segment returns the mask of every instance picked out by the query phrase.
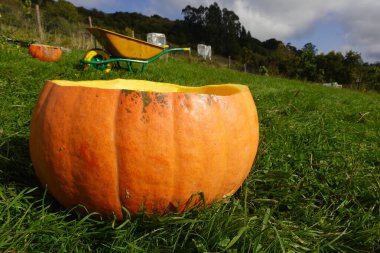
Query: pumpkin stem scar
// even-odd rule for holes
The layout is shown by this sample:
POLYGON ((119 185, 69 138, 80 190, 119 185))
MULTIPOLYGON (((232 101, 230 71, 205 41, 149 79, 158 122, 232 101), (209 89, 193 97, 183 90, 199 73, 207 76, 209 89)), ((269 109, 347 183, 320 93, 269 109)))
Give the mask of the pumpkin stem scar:
POLYGON ((143 107, 142 112, 145 113, 146 113, 146 108, 152 101, 152 100, 149 94, 145 92, 141 92, 141 96, 143 104, 143 107))
POLYGON ((166 98, 166 95, 158 93, 156 93, 154 97, 154 101, 162 107, 168 107, 169 103, 168 105, 168 102, 166 98))
POLYGON ((123 89, 120 91, 126 96, 130 95, 131 93, 135 92, 135 90, 123 89))

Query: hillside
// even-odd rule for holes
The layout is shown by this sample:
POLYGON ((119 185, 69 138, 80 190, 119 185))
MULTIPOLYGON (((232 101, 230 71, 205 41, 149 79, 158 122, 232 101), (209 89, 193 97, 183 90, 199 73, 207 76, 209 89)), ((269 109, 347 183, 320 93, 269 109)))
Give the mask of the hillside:
POLYGON ((380 146, 380 95, 376 93, 330 88, 294 80, 268 76, 261 76, 214 67, 206 63, 184 57, 170 57, 168 61, 160 60, 150 64, 145 72, 132 75, 125 69, 116 69, 108 73, 95 70, 85 72, 78 62, 85 51, 79 50, 64 54, 60 61, 53 63, 43 62, 28 56, 27 49, 0 43, 0 252, 118 252, 332 252, 379 252, 380 238, 380 180, 379 168, 380 146), (92 215, 80 216, 72 210, 66 210, 39 186, 29 155, 29 130, 31 115, 45 80, 52 79, 79 80, 109 79, 116 78, 139 79, 193 86, 223 83, 239 83, 249 86, 257 106, 260 123, 260 140, 259 151, 250 174, 239 191, 226 201, 214 205, 206 210, 200 209, 183 214, 149 218, 142 215, 122 222, 95 220, 92 215))

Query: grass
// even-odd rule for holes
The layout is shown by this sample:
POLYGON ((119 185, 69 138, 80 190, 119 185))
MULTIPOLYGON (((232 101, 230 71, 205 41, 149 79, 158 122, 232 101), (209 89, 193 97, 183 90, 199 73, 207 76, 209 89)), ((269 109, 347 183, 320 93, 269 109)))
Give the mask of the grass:
POLYGON ((380 94, 329 88, 303 82, 273 77, 257 76, 214 67, 208 64, 184 58, 170 58, 168 62, 160 60, 148 65, 146 72, 131 76, 127 70, 115 70, 108 74, 96 71, 83 72, 78 62, 83 54, 80 50, 67 54, 57 63, 41 62, 28 56, 26 49, 3 45, 0 53, 0 251, 9 252, 311 252, 380 252, 380 94), (28 144, 30 117, 45 79, 83 80, 88 79, 110 79, 114 78, 134 78, 175 83, 185 85, 197 85, 221 83, 241 83, 249 86, 255 99, 259 114, 261 139, 257 158, 249 176, 240 189, 228 202, 216 204, 206 210, 194 210, 183 215, 149 218, 141 216, 121 222, 93 220, 91 215, 80 217, 73 211, 64 209, 38 185, 29 156, 28 144))

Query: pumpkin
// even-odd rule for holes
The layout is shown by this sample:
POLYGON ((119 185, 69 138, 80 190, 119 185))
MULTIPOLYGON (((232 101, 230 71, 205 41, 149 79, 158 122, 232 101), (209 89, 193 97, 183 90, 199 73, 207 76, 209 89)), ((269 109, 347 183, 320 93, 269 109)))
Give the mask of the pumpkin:
POLYGON ((60 48, 52 46, 39 44, 31 44, 29 47, 28 51, 30 55, 43 61, 50 62, 54 62, 59 60, 61 56, 62 53, 60 48))
POLYGON ((75 81, 54 80, 45 82, 32 116, 30 132, 30 153, 35 172, 41 183, 64 206, 68 208, 83 204, 89 212, 97 212, 104 218, 115 216, 119 219, 123 219, 123 206, 133 215, 143 211, 149 215, 160 215, 176 212, 180 213, 194 207, 202 200, 208 206, 214 202, 230 196, 237 191, 249 173, 254 161, 259 141, 259 127, 257 111, 251 94, 247 86, 235 84, 213 85, 190 87, 139 80, 117 80, 75 81))

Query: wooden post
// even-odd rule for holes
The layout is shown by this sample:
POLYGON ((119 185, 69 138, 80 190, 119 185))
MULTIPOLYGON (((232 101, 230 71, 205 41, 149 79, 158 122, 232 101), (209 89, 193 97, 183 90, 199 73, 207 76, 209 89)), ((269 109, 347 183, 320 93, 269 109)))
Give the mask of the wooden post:
POLYGON ((231 61, 231 57, 229 55, 228 60, 228 67, 230 70, 231 61))
POLYGON ((90 28, 92 28, 92 21, 91 16, 88 16, 89 24, 90 28))
MULTIPOLYGON (((94 27, 92 25, 92 20, 91 16, 88 16, 89 24, 90 28, 94 27)), ((96 48, 97 47, 96 40, 92 34, 91 35, 91 40, 95 41, 94 42, 94 47, 96 48)))
POLYGON ((40 37, 41 43, 44 39, 44 36, 42 27, 40 15, 39 6, 40 5, 36 4, 36 11, 37 21, 38 29, 40 37))
POLYGON ((246 72, 246 64, 244 64, 244 72, 246 72))

